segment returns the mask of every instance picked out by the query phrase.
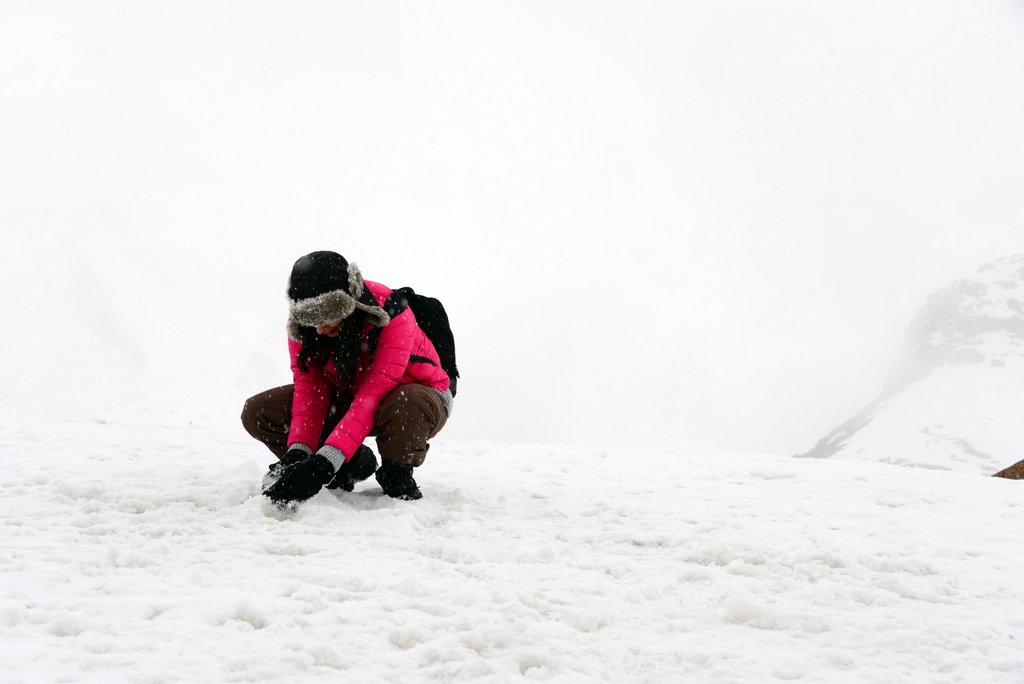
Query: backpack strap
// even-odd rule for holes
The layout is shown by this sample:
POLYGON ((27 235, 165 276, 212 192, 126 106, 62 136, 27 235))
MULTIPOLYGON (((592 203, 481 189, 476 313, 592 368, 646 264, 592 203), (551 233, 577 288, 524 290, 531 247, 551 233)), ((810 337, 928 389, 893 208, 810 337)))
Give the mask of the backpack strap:
MULTIPOLYGON (((409 307, 409 299, 416 294, 411 287, 404 287, 393 291, 385 302, 382 307, 392 320, 404 311, 409 307)), ((374 326, 368 336, 368 354, 370 362, 372 363, 377 345, 383 328, 374 326)))
POLYGON ((382 307, 393 318, 400 314, 410 306, 409 302, 416 295, 411 287, 403 287, 393 291, 382 307))

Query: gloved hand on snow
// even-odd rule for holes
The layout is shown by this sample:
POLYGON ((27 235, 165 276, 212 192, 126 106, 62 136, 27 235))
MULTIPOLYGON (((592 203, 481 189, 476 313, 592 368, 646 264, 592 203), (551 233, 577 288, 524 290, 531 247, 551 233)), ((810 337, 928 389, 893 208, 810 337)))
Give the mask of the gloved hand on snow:
POLYGON ((364 480, 373 475, 377 468, 377 460, 372 450, 365 445, 361 445, 353 457, 341 465, 332 481, 326 485, 328 489, 341 489, 348 492, 352 492, 356 483, 364 480))
POLYGON ((310 456, 312 452, 306 445, 293 445, 279 460, 269 465, 268 470, 263 479, 263 489, 264 491, 280 477, 280 470, 284 467, 304 460, 310 456))
POLYGON ((331 447, 324 447, 314 455, 304 457, 300 460, 286 464, 283 458, 281 464, 273 473, 273 480, 269 482, 271 473, 264 481, 263 494, 278 504, 303 501, 312 497, 326 484, 334 478, 340 464, 344 462, 344 455, 338 450, 331 447))
POLYGON ((304 460, 310 456, 312 452, 309 448, 304 445, 297 444, 290 447, 283 457, 280 458, 279 462, 271 466, 271 468, 290 465, 304 460))

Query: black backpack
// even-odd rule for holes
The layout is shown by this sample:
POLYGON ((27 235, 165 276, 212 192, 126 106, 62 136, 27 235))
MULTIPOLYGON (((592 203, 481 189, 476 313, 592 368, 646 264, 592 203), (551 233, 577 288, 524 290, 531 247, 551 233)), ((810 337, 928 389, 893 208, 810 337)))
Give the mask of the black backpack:
MULTIPOLYGON (((384 305, 384 309, 392 318, 398 315, 407 308, 411 308, 419 326, 432 342, 438 354, 442 366, 450 380, 450 390, 455 397, 459 372, 457 367, 454 338, 446 311, 438 299, 418 294, 411 287, 403 287, 393 291, 384 305)), ((371 339, 371 350, 375 348, 380 329, 376 328, 371 339)))

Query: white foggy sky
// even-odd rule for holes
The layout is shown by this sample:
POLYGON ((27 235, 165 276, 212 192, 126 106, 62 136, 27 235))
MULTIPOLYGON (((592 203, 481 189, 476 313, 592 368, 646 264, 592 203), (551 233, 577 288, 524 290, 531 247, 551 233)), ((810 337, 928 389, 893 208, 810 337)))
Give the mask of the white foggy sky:
POLYGON ((285 280, 293 259, 313 249, 335 249, 361 264, 367 277, 395 287, 408 284, 444 299, 454 320, 464 382, 448 437, 569 443, 689 446, 796 453, 876 395, 911 317, 929 293, 989 260, 1024 250, 1024 9, 1011 1, 805 1, 774 2, 113 3, 7 2, 0 11, 0 205, 8 249, 0 259, 3 300, 15 323, 0 335, 6 374, 32 386, 0 392, 0 406, 41 411, 63 393, 64 410, 101 412, 129 396, 162 401, 175 416, 198 410, 232 421, 247 394, 288 380, 283 334, 285 280), (24 327, 59 320, 68 336, 37 340, 41 367, 26 371, 24 327))

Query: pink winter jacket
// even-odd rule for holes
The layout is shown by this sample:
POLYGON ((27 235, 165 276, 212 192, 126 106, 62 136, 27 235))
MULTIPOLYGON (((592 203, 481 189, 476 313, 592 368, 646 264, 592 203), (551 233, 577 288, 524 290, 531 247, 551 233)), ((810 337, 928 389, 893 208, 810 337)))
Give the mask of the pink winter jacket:
MULTIPOLYGON (((352 405, 324 443, 343 451, 346 460, 350 459, 372 430, 376 412, 385 396, 402 384, 419 383, 443 392, 449 389, 449 378, 441 366, 439 357, 431 341, 419 327, 411 308, 407 308, 381 329, 372 364, 365 349, 361 352, 354 381, 349 387, 336 371, 333 360, 329 360, 324 368, 316 368, 311 365, 308 373, 303 373, 297 364, 301 344, 289 337, 289 348, 295 388, 288 445, 301 443, 316 451, 328 412, 332 386, 353 395, 352 405)), ((393 290, 377 283, 365 280, 365 285, 382 307, 393 290)), ((363 330, 363 342, 367 341, 372 325, 368 324, 363 330)))

